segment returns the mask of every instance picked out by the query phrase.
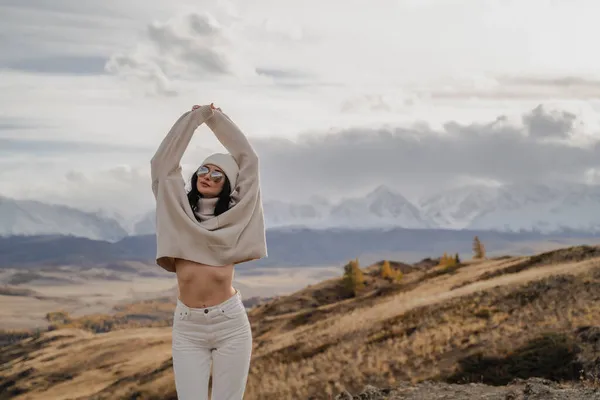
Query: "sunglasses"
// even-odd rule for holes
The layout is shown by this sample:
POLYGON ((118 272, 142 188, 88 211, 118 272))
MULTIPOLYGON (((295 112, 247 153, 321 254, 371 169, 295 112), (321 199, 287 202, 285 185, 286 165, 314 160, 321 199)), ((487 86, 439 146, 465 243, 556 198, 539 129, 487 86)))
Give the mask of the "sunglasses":
POLYGON ((212 171, 206 166, 200 166, 196 172, 197 176, 202 177, 210 173, 209 177, 213 182, 218 183, 224 178, 224 173, 220 171, 216 170, 212 171))

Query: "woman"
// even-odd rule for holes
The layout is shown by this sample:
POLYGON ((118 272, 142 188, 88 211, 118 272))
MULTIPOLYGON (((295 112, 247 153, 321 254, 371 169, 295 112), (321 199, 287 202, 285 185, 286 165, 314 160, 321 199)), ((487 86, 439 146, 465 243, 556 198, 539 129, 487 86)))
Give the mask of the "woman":
POLYGON ((156 263, 167 271, 176 273, 179 291, 174 317, 172 347, 176 389, 179 400, 208 399, 208 386, 212 363, 212 398, 216 400, 238 400, 243 398, 248 374, 252 345, 251 329, 240 293, 232 285, 235 264, 262 258, 267 256, 263 212, 259 182, 259 164, 257 155, 243 133, 221 110, 211 106, 195 106, 179 118, 162 142, 151 161, 152 189, 156 200, 157 252, 156 263), (191 178, 191 190, 186 193, 180 165, 181 158, 195 131, 202 123, 206 123, 230 154, 213 154, 204 161, 191 178))

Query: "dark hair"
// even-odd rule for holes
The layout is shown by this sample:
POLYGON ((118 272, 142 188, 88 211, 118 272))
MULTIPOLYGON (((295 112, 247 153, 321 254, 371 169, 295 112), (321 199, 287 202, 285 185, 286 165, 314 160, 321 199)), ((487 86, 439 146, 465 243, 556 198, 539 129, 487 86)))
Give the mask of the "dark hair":
MULTIPOLYGON (((229 180, 225 175, 224 179, 225 179, 222 189, 221 193, 219 194, 217 202, 215 208, 215 216, 222 214, 229 209, 230 202, 231 186, 229 180)), ((196 173, 194 173, 191 178, 191 190, 187 193, 187 197, 192 211, 196 212, 198 208, 198 201, 202 196, 197 188, 197 183, 198 177, 196 173)))

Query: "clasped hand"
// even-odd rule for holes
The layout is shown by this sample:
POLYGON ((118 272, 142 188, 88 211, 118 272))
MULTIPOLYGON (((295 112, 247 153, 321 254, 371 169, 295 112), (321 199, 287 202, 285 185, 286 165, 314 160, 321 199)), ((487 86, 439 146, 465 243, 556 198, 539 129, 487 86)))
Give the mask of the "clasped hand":
MULTIPOLYGON (((218 108, 214 106, 214 103, 211 103, 210 105, 213 110, 215 109, 219 111, 222 111, 220 107, 218 108)), ((195 110, 201 107, 200 105, 194 105, 192 108, 192 110, 195 110)))

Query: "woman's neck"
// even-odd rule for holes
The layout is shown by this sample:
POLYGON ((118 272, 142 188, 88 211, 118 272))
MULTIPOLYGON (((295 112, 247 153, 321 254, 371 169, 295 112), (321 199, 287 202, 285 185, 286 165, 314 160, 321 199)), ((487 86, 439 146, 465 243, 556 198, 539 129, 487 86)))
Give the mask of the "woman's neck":
POLYGON ((202 221, 204 221, 214 217, 215 215, 215 208, 218 201, 218 197, 212 198, 204 198, 200 197, 197 204, 198 205, 197 210, 195 213, 198 218, 202 221))

